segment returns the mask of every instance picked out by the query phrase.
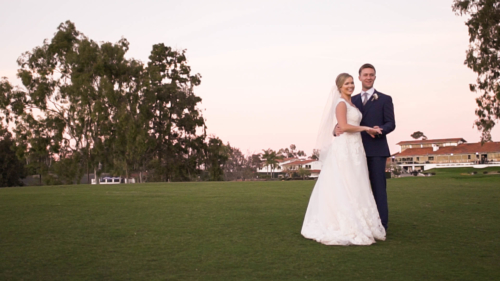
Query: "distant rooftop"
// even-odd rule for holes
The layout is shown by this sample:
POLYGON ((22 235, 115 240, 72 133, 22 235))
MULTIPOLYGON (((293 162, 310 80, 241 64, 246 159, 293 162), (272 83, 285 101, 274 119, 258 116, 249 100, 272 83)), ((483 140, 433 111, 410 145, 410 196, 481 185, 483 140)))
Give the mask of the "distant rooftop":
POLYGON ((311 160, 313 159, 307 160, 303 160, 297 159, 297 161, 293 161, 289 163, 283 165, 301 165, 306 164, 317 161, 318 160, 311 160))
POLYGON ((467 142, 465 139, 461 138, 450 138, 446 139, 432 139, 420 140, 402 141, 396 144, 399 145, 411 145, 416 144, 414 145, 425 144, 433 144, 452 143, 467 142))
POLYGON ((441 147, 434 152, 432 147, 420 148, 411 148, 407 149, 400 153, 395 156, 399 157, 408 156, 431 155, 439 155, 462 154, 489 153, 494 152, 500 152, 500 142, 487 142, 482 145, 479 143, 466 143, 460 144, 456 146, 449 146, 441 147))

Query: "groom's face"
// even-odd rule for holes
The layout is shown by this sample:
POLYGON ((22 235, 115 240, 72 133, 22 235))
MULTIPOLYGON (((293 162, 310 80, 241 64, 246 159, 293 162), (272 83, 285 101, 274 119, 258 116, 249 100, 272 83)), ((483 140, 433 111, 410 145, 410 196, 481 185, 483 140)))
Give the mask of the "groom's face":
POLYGON ((359 76, 359 80, 361 81, 363 90, 367 90, 371 88, 372 88, 376 78, 375 74, 375 70, 371 68, 364 68, 361 72, 359 76))

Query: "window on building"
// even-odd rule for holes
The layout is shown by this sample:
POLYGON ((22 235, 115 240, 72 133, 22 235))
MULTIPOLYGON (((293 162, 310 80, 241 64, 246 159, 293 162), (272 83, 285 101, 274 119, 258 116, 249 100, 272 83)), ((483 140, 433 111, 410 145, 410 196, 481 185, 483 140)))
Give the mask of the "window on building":
POLYGON ((435 159, 434 158, 433 156, 429 156, 429 158, 427 158, 431 161, 435 159))
POLYGON ((468 159, 470 160, 471 159, 471 155, 468 155, 468 159))
POLYGON ((416 157, 416 161, 419 161, 419 157, 416 157))

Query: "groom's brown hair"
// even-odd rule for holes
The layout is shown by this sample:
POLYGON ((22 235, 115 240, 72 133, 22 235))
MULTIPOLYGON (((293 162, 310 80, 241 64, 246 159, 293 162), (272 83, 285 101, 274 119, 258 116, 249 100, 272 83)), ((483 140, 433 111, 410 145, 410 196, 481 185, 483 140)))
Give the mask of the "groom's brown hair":
POLYGON ((362 65, 359 70, 359 75, 360 75, 363 69, 369 68, 373 69, 376 74, 376 72, 375 68, 372 64, 366 63, 362 65))

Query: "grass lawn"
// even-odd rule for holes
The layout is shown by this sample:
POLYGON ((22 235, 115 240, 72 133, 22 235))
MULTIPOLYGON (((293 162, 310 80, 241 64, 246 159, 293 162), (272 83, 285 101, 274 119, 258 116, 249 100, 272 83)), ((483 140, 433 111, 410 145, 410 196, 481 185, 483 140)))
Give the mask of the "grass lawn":
POLYGON ((302 238, 300 231, 309 196, 314 185, 314 181, 256 182, 164 183, 93 186, 87 185, 8 188, 0 189, 0 280, 300 280, 500 280, 500 175, 483 175, 481 169, 475 176, 463 175, 461 169, 436 169, 435 177, 411 177, 388 180, 390 221, 387 241, 370 246, 327 246, 302 238))

